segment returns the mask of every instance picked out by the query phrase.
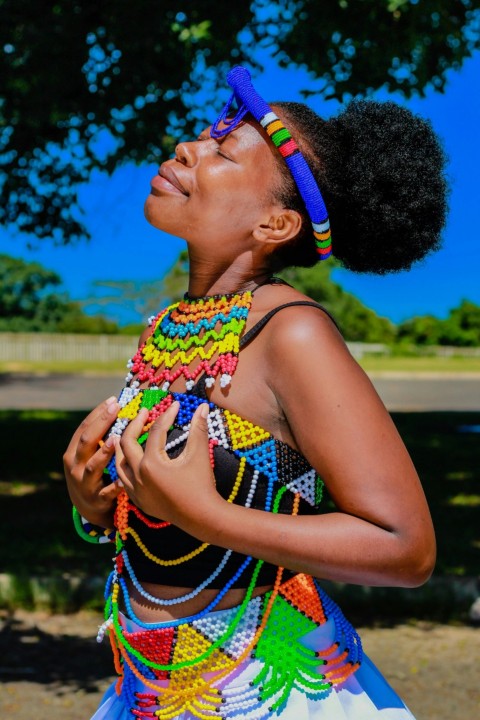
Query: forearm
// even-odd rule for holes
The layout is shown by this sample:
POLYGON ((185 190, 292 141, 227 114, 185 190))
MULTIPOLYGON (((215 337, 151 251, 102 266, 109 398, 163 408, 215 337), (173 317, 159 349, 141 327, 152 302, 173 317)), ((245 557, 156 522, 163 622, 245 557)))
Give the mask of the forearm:
POLYGON ((427 580, 432 570, 435 552, 435 545, 431 527, 425 529, 421 537, 414 538, 402 533, 380 527, 357 517, 339 512, 316 516, 292 516, 268 513, 225 503, 220 512, 207 523, 193 527, 189 531, 203 541, 246 554, 289 569, 329 580, 368 585, 418 586, 427 580))

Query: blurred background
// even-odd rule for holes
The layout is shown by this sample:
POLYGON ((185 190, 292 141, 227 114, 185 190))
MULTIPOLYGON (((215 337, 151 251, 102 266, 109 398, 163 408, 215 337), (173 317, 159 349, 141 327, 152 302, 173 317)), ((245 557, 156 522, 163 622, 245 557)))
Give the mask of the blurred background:
POLYGON ((420 473, 438 532, 439 557, 435 575, 425 587, 412 591, 333 586, 331 591, 362 630, 368 651, 419 718, 437 720, 479 716, 480 508, 480 169, 480 0, 256 0, 223 7, 219 2, 58 0, 1 0, 0 5, 0 639, 0 715, 27 719, 35 706, 36 720, 81 720, 91 715, 112 673, 108 650, 93 643, 102 602, 102 578, 109 569, 111 548, 86 546, 73 532, 60 459, 71 434, 89 408, 121 388, 125 365, 149 316, 184 293, 188 269, 184 242, 151 228, 142 213, 151 178, 181 138, 190 138, 214 120, 229 95, 224 76, 233 63, 247 64, 261 93, 268 99, 305 101, 326 119, 355 96, 396 101, 430 120, 449 156, 450 211, 442 249, 408 272, 384 277, 351 274, 333 260, 312 269, 291 269, 282 276, 333 312, 355 357, 367 371, 396 423, 420 473))

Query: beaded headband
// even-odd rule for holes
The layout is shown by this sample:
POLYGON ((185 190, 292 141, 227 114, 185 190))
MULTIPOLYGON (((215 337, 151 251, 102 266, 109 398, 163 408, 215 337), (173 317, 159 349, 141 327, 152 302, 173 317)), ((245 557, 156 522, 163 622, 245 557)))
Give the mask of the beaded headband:
POLYGON ((297 144, 286 127, 254 88, 248 70, 242 66, 235 66, 228 72, 227 81, 234 91, 218 118, 213 124, 210 133, 213 138, 223 137, 234 130, 248 112, 261 124, 283 157, 293 178, 305 205, 312 224, 319 260, 326 260, 332 253, 330 225, 324 201, 319 188, 309 167, 297 144), (239 109, 233 118, 228 117, 234 98, 239 109), (225 127, 219 129, 221 122, 225 127))

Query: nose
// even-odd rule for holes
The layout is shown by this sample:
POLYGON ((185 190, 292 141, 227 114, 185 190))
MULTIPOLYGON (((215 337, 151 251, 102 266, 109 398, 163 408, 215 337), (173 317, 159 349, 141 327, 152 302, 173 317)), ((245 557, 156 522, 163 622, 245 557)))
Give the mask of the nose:
POLYGON ((196 156, 194 147, 195 143, 191 142, 183 142, 178 144, 175 149, 175 159, 187 166, 191 167, 195 164, 196 160, 196 156))

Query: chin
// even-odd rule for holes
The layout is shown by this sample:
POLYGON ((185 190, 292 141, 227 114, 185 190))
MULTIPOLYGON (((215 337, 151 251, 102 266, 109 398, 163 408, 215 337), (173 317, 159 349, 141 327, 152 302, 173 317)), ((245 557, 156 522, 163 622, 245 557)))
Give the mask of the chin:
POLYGON ((144 204, 144 215, 147 221, 153 226, 157 228, 162 229, 158 223, 158 208, 155 209, 154 196, 150 194, 147 197, 144 204))
POLYGON ((178 232, 178 225, 168 221, 169 217, 169 213, 160 209, 155 201, 157 198, 153 195, 148 195, 144 204, 144 217, 151 226, 170 235, 183 239, 182 234, 178 232))

